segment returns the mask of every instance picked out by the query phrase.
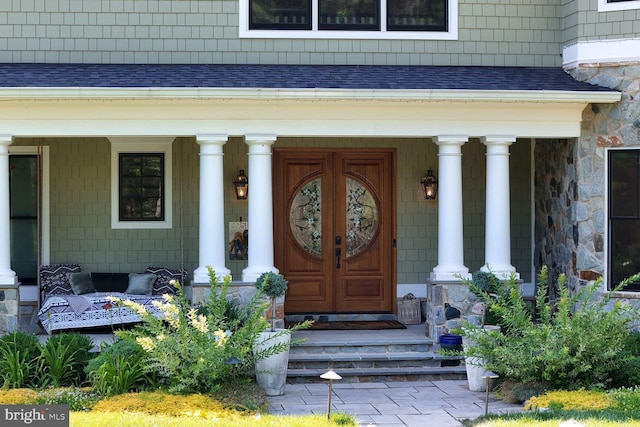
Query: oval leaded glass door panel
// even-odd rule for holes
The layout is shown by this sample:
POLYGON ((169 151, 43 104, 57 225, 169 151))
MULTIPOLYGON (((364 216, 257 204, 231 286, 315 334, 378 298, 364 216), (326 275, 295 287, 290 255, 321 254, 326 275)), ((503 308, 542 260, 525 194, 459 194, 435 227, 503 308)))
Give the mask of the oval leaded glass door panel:
POLYGON ((365 188, 359 181, 348 177, 346 181, 346 256, 349 257, 356 255, 365 250, 378 231, 378 226, 379 222, 378 217, 379 214, 376 202, 370 191, 365 188))
POLYGON ((322 222, 321 211, 322 207, 321 202, 321 178, 316 178, 303 186, 296 195, 291 204, 289 214, 289 222, 292 234, 296 242, 308 253, 314 256, 322 257, 322 222))

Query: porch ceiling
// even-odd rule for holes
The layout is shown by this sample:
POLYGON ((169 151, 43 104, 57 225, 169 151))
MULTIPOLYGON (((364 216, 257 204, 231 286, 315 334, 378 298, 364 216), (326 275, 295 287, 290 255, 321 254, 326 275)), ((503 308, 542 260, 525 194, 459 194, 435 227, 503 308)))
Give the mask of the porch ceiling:
POLYGON ((589 103, 613 103, 620 100, 620 93, 575 81, 560 69, 523 67, 411 67, 194 65, 0 64, 0 89, 0 134, 30 137, 61 136, 187 136, 206 133, 241 135, 252 133, 267 133, 284 136, 420 137, 451 134, 475 136, 508 134, 520 137, 579 137, 583 110, 589 103))

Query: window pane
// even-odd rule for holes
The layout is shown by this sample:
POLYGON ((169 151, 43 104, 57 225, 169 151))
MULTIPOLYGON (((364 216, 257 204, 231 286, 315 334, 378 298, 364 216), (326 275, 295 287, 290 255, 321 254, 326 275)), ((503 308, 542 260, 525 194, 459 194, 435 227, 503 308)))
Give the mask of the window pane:
POLYGON ((319 0, 319 24, 318 28, 321 30, 379 30, 379 19, 380 13, 378 0, 319 0))
POLYGON ((447 31, 447 0, 387 0, 387 29, 390 31, 447 31))
POLYGON ((249 29, 311 29, 311 0, 249 0, 249 29))
POLYGON ((623 151, 610 151, 610 217, 638 217, 638 197, 639 193, 638 178, 638 151, 623 151))
POLYGON ((294 238, 300 245, 304 249, 310 254, 318 257, 322 256, 322 182, 321 178, 316 178, 306 184, 295 196, 291 204, 289 212, 289 223, 292 234, 294 238))
MULTIPOLYGON (((640 220, 636 219, 611 220, 611 288, 615 287, 622 280, 640 271, 640 220)), ((640 290, 640 284, 636 283, 629 286, 624 290, 640 290)))
POLYGON ((164 154, 160 153, 139 154, 123 153, 120 156, 120 186, 119 190, 120 198, 119 212, 120 221, 164 221, 163 187, 164 173, 164 154))

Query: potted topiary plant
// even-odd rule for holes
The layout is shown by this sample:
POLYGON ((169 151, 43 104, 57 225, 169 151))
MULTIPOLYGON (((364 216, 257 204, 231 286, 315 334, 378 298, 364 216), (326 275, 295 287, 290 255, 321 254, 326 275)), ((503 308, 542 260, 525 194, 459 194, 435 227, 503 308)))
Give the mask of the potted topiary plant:
POLYGON ((276 303, 276 299, 283 296, 286 292, 288 283, 282 275, 271 271, 261 273, 256 282, 256 286, 258 290, 271 299, 272 314, 271 319, 271 331, 274 332, 275 330, 276 303))
POLYGON ((254 353, 256 357, 256 377, 258 385, 263 389, 268 396, 278 396, 284 394, 288 364, 289 348, 291 344, 291 332, 308 326, 309 322, 305 322, 290 329, 279 329, 275 328, 276 306, 276 299, 283 296, 287 289, 287 282, 282 275, 271 271, 260 274, 255 284, 258 292, 271 299, 271 330, 262 332, 254 345, 254 353))

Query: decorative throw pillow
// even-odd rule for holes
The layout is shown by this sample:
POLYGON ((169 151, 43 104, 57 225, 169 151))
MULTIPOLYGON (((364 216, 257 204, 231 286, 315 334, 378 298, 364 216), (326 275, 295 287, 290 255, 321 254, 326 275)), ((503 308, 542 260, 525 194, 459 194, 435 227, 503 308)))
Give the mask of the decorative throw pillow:
POLYGON ((142 274, 136 273, 129 273, 129 283, 128 287, 125 292, 126 294, 139 295, 152 295, 153 286, 156 280, 157 275, 149 273, 142 274))
POLYGON ((57 264, 55 265, 45 265, 40 267, 40 275, 41 287, 45 295, 68 295, 73 294, 70 283, 67 276, 67 273, 80 272, 81 270, 80 266, 76 264, 57 264))
POLYGON ((157 278, 153 287, 153 295, 161 295, 166 294, 175 295, 177 292, 177 288, 170 283, 171 280, 175 280, 180 282, 184 286, 187 276, 187 272, 184 270, 180 271, 180 270, 161 267, 155 267, 151 266, 146 269, 145 272, 155 274, 157 278))
POLYGON ((95 288, 93 284, 90 272, 77 272, 75 273, 67 273, 67 276, 74 294, 79 295, 96 292, 95 288))

